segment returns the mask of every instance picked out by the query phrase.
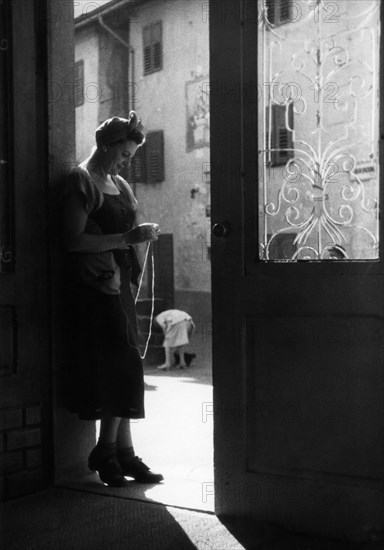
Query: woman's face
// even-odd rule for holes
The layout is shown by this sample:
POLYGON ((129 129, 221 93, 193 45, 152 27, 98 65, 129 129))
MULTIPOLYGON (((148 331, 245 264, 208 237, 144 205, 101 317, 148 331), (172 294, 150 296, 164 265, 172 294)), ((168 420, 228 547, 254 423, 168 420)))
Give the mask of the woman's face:
POLYGON ((126 141, 123 143, 119 143, 108 146, 107 151, 105 154, 105 162, 106 170, 109 174, 113 175, 117 175, 122 169, 129 165, 132 158, 138 149, 138 145, 133 141, 126 141))

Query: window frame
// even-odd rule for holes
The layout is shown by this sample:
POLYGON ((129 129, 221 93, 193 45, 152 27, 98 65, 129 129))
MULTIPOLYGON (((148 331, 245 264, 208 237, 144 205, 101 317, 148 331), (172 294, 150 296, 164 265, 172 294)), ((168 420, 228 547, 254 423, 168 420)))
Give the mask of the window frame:
MULTIPOLYGON (((310 274, 316 265, 316 273, 331 274, 342 272, 357 275, 366 274, 367 270, 371 273, 384 273, 384 216, 380 215, 379 220, 379 259, 356 259, 339 262, 333 261, 305 261, 298 260, 294 262, 267 262, 259 257, 258 245, 259 241, 260 220, 259 189, 262 181, 258 161, 252 163, 256 152, 262 148, 263 144, 258 137, 260 102, 246 97, 244 116, 242 120, 242 134, 244 142, 243 162, 246 169, 243 174, 244 196, 244 236, 243 241, 244 251, 242 267, 247 275, 258 273, 261 265, 267 274, 286 273, 292 273, 296 276, 310 274), (256 136, 254 142, 247 136, 256 136), (254 185, 255 180, 258 184, 254 185)), ((244 39, 242 45, 243 62, 242 69, 242 86, 251 81, 255 73, 254 59, 257 59, 258 52, 257 37, 259 31, 257 19, 249 18, 245 23, 243 34, 244 39)), ((384 101, 381 101, 376 115, 379 119, 379 162, 380 170, 378 207, 380 212, 384 212, 384 178, 384 101)), ((383 67, 384 57, 384 8, 382 5, 380 19, 381 31, 378 43, 378 54, 380 61, 380 67, 383 67)), ((384 89, 384 70, 377 76, 379 89, 384 89)))

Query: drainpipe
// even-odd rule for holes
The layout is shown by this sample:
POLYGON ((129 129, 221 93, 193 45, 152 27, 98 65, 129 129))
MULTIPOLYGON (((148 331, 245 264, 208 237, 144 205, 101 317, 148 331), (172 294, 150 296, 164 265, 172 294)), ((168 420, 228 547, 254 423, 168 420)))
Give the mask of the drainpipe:
MULTIPOLYGON (((132 107, 128 109, 131 110, 135 110, 135 101, 136 103, 135 94, 135 51, 131 46, 130 51, 130 64, 129 62, 131 69, 131 88, 132 86, 131 94, 128 98, 128 104, 129 102, 129 98, 131 98, 131 103, 132 107)), ((129 86, 130 82, 129 84, 128 82, 128 88, 129 86)))

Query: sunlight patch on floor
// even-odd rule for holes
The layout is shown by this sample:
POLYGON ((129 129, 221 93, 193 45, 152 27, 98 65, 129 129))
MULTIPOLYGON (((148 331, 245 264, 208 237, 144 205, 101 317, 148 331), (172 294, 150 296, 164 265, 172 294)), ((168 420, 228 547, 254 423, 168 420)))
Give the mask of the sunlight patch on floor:
POLYGON ((193 544, 195 545, 197 549, 212 548, 207 539, 214 540, 216 541, 215 549, 220 550, 247 550, 216 517, 212 522, 209 526, 209 531, 203 530, 196 528, 199 520, 198 514, 196 514, 196 518, 194 523, 193 511, 188 518, 180 517, 177 510, 166 507, 168 512, 180 526, 193 544))
MULTIPOLYGON (((165 479, 164 483, 148 486, 129 481, 127 487, 119 489, 119 493, 128 498, 146 499, 165 504, 206 511, 214 512, 213 479, 213 444, 212 385, 202 384, 194 377, 192 368, 187 377, 179 371, 175 374, 171 371, 145 375, 146 391, 145 399, 146 419, 132 421, 132 434, 136 454, 155 472, 161 472, 165 479)), ((93 488, 99 482, 95 474, 88 476, 88 486, 93 488)), ((96 428, 98 436, 99 422, 96 422, 96 428)), ((104 488, 109 492, 111 488, 104 488)))

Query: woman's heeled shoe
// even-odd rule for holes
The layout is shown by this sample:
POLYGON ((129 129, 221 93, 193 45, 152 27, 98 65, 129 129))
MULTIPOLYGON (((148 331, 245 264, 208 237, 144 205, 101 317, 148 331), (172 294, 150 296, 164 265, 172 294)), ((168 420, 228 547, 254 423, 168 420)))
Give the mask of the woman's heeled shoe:
POLYGON ((152 472, 148 466, 142 462, 141 458, 136 456, 129 458, 117 454, 117 458, 124 476, 128 476, 132 477, 137 481, 143 483, 158 483, 164 480, 163 474, 152 472))
POLYGON ((125 479, 123 474, 122 469, 116 457, 117 456, 99 456, 96 452, 92 451, 88 459, 88 465, 91 470, 97 472, 102 482, 112 487, 122 487, 125 483, 125 479))

